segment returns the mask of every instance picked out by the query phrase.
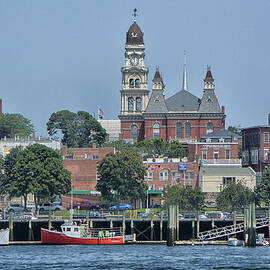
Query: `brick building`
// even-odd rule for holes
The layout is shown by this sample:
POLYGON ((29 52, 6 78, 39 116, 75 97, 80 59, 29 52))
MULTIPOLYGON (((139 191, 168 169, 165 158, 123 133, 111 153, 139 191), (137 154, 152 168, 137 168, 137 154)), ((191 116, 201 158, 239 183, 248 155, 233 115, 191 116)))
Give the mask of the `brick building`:
POLYGON ((183 161, 178 158, 149 158, 143 162, 144 165, 147 169, 147 174, 144 181, 148 184, 148 204, 150 206, 159 201, 164 189, 167 185, 173 185, 177 184, 182 185, 188 185, 195 188, 197 184, 198 174, 198 163, 194 161, 193 162, 183 161))
MULTIPOLYGON (((72 190, 73 198, 74 202, 83 201, 89 201, 96 202, 99 198, 99 193, 97 192, 95 187, 97 183, 97 163, 104 158, 106 154, 111 153, 115 153, 115 148, 68 148, 64 147, 62 151, 64 162, 64 167, 71 172, 72 180, 72 190)), ((68 207, 70 204, 70 195, 63 195, 62 199, 62 203, 64 207, 68 207)))
POLYGON ((270 131, 270 115, 269 117, 269 121, 268 125, 263 125, 246 128, 242 128, 242 137, 243 141, 242 152, 242 163, 243 167, 251 166, 256 172, 257 176, 261 177, 264 170, 270 167, 270 155, 269 157, 270 149, 270 137, 269 139, 270 131))
POLYGON ((188 90, 186 64, 184 64, 183 79, 182 89, 169 98, 165 98, 165 87, 162 77, 157 69, 152 84, 152 92, 149 100, 148 79, 148 68, 144 65, 145 52, 145 48, 143 40, 143 34, 135 19, 126 35, 125 58, 125 66, 121 69, 122 75, 121 108, 119 118, 121 122, 121 138, 130 141, 137 141, 161 138, 165 141, 176 139, 180 141, 197 141, 203 136, 215 130, 224 129, 225 125, 225 109, 220 107, 215 91, 214 80, 210 68, 208 68, 204 81, 204 87, 201 98, 195 96, 188 90))

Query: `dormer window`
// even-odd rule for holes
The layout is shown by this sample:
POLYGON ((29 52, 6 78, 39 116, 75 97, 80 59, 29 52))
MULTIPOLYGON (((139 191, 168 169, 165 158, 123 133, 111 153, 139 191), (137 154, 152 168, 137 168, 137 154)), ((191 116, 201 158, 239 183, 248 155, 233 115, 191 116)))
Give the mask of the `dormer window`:
POLYGON ((157 96, 154 100, 154 102, 157 102, 155 103, 160 102, 159 98, 157 96))

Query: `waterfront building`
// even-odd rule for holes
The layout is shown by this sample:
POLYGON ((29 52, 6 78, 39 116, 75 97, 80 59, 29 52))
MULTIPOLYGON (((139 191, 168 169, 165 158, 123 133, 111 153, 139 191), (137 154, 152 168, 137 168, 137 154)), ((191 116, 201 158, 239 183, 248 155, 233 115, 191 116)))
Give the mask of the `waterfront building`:
POLYGON ((104 158, 106 154, 111 153, 115 153, 115 148, 97 148, 94 144, 93 148, 70 148, 64 147, 62 150, 62 154, 64 162, 64 167, 71 172, 72 182, 72 189, 71 193, 62 196, 62 203, 63 207, 70 207, 70 196, 72 192, 74 203, 82 201, 88 201, 97 202, 100 198, 100 193, 96 191, 97 178, 97 163, 104 158))
POLYGON ((220 129, 224 129, 225 125, 225 110, 224 106, 220 107, 218 99, 215 93, 215 89, 214 80, 210 68, 208 67, 204 81, 204 87, 201 98, 197 97, 190 92, 187 85, 187 72, 186 63, 184 63, 182 89, 166 99, 165 86, 159 70, 157 68, 152 84, 152 92, 149 99, 148 78, 148 74, 149 70, 145 64, 145 48, 143 34, 135 19, 133 23, 126 34, 125 55, 125 66, 121 69, 122 75, 121 106, 119 118, 121 122, 121 138, 133 142, 161 138, 165 141, 174 140, 178 140, 182 142, 199 141, 201 137, 209 133, 220 129))
POLYGON ((264 170, 270 168, 270 137, 269 139, 270 133, 270 113, 268 116, 268 125, 259 125, 242 129, 242 137, 243 141, 242 154, 242 163, 243 167, 251 166, 257 174, 258 180, 260 179, 264 170))

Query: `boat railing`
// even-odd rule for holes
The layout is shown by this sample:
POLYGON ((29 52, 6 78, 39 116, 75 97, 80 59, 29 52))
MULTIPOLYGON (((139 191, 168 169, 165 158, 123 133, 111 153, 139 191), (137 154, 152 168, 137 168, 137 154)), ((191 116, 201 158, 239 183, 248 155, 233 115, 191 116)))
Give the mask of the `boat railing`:
MULTIPOLYGON (((122 227, 115 227, 113 228, 90 228, 86 229, 86 234, 91 236, 92 237, 101 237, 99 236, 106 237, 117 237, 125 235, 122 227)), ((87 228, 86 224, 84 227, 87 228)))

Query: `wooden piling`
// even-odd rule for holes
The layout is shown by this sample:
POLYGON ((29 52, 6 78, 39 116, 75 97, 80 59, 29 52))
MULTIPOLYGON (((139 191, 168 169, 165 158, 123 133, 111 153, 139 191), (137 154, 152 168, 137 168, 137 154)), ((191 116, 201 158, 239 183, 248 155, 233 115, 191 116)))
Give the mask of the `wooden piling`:
POLYGON ((163 239, 163 214, 161 211, 160 220, 160 241, 164 240, 163 239))
POLYGON ((198 210, 197 213, 197 237, 195 238, 199 238, 200 226, 200 210, 198 210))
POLYGON ((89 210, 86 210, 86 220, 87 228, 89 228, 89 210))
POLYGON ((135 234, 134 233, 134 219, 132 218, 130 222, 130 227, 131 235, 135 234))
POLYGON ((30 241, 34 240, 32 226, 32 221, 30 218, 28 225, 28 240, 30 241))
POLYGON ((125 212, 123 212, 122 221, 122 226, 124 235, 126 230, 125 217, 125 212))
POLYGON ((179 205, 176 205, 176 239, 178 242, 180 238, 179 233, 179 205))
POLYGON ((51 230, 52 229, 52 225, 51 214, 51 210, 49 211, 48 222, 48 229, 51 230))
POLYGON ((233 211, 233 228, 235 233, 236 229, 236 222, 237 224, 236 219, 236 211, 233 211))
POLYGON ((247 246, 251 247, 255 247, 256 245, 256 228, 255 211, 255 203, 251 203, 249 208, 250 216, 250 227, 248 229, 248 239, 247 246))
POLYGON ((13 232, 14 226, 13 219, 14 213, 12 212, 10 212, 9 221, 9 241, 13 241, 13 232))
POLYGON ((154 239, 154 226, 153 217, 151 217, 150 228, 151 226, 151 241, 155 240, 154 239))
POLYGON ((211 229, 214 229, 215 227, 215 220, 213 219, 211 219, 211 229))
POLYGON ((196 238, 195 237, 195 221, 196 220, 192 219, 192 239, 196 238))
POLYGON ((110 228, 113 228, 113 219, 111 217, 110 222, 110 228))
POLYGON ((169 205, 168 208, 168 215, 167 232, 167 246, 175 246, 176 234, 176 211, 176 205, 169 205))
POLYGON ((268 239, 270 239, 270 207, 268 207, 268 239))

